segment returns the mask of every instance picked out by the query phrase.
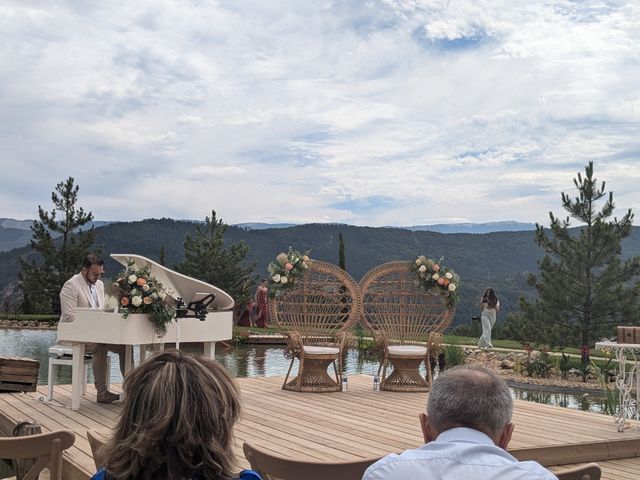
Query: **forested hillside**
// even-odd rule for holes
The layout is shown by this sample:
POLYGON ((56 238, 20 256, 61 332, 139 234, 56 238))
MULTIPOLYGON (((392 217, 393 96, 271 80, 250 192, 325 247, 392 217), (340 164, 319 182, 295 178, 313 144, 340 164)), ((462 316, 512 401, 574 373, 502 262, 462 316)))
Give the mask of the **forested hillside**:
MULTIPOLYGON (((393 260, 413 260, 421 253, 436 260, 444 256, 444 263, 461 276, 460 302, 454 324, 466 323, 477 310, 476 305, 485 287, 492 286, 501 299, 501 319, 516 308, 519 295, 531 292, 526 283, 527 273, 537 271, 537 260, 542 252, 534 243, 534 232, 528 231, 481 234, 446 234, 391 228, 377 228, 324 224, 309 224, 287 228, 248 230, 230 226, 225 237, 227 242, 245 241, 250 247, 249 260, 257 262, 257 274, 266 275, 266 266, 279 253, 291 246, 299 250, 311 250, 311 257, 338 264, 338 235, 341 231, 344 238, 347 270, 358 280, 369 269, 380 263, 393 260)), ((164 219, 125 223, 118 223, 96 228, 96 243, 105 258, 111 253, 136 253, 158 261, 161 248, 165 248, 166 265, 170 267, 183 260, 183 241, 186 234, 193 232, 194 223, 164 219)), ((19 271, 18 256, 30 254, 28 247, 0 253, 0 290, 15 279, 19 271)), ((633 234, 624 244, 624 255, 640 255, 640 227, 634 227, 633 234)), ((120 270, 120 265, 109 259, 106 265, 107 277, 114 275, 120 270)))

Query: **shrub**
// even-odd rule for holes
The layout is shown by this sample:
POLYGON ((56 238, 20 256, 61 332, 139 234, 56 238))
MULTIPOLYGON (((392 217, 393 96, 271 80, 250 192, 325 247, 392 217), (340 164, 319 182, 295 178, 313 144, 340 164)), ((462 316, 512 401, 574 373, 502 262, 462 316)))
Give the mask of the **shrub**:
POLYGON ((546 350, 542 351, 538 357, 532 358, 532 350, 530 347, 526 349, 527 351, 527 355, 522 363, 522 366, 527 375, 531 377, 538 376, 541 378, 548 378, 551 372, 553 365, 552 359, 546 350))
POLYGON ((558 364, 558 370, 560 371, 562 380, 563 379, 567 379, 568 375, 568 371, 572 368, 572 363, 569 355, 568 355, 563 352, 562 353, 562 357, 559 359, 558 364))
POLYGON ((450 368, 457 365, 463 365, 466 361, 466 357, 463 348, 458 344, 446 344, 443 349, 445 357, 445 368, 450 368))

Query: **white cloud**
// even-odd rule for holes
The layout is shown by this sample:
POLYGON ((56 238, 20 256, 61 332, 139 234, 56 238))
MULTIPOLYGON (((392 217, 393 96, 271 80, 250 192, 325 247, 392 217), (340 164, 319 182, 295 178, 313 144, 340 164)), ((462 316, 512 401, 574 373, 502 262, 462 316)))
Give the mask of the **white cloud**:
POLYGON ((99 218, 128 220, 149 217, 204 218, 213 207, 226 221, 327 221, 374 225, 430 223, 454 219, 544 221, 549 210, 560 212, 559 191, 572 192, 572 177, 590 160, 596 160, 596 173, 615 192, 618 207, 638 209, 640 95, 635 84, 640 72, 640 6, 622 2, 544 2, 404 0, 360 2, 231 1, 191 3, 168 0, 129 2, 44 2, 15 0, 0 5, 0 165, 1 217, 35 216, 37 204, 48 205, 50 192, 57 182, 72 174, 80 186, 80 202, 99 218), (151 200, 133 210, 124 199, 141 193, 151 200))

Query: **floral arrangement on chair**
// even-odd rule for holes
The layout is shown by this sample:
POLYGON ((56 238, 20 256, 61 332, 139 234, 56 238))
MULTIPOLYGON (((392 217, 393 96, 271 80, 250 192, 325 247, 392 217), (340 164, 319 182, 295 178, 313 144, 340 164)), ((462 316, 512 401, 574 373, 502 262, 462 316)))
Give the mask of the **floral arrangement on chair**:
POLYGON ((168 290, 152 275, 150 265, 139 268, 133 263, 129 263, 125 269, 117 276, 110 288, 110 293, 119 300, 120 310, 125 319, 131 313, 140 313, 149 314, 155 332, 159 335, 164 335, 167 330, 167 325, 174 319, 176 312, 175 302, 168 290))
POLYGON ((269 284, 269 296, 272 298, 278 298, 284 291, 293 287, 296 279, 304 274, 308 267, 309 258, 308 251, 301 253, 289 247, 288 252, 277 255, 276 260, 268 265, 268 271, 270 275, 269 284))
POLYGON ((424 288, 440 294, 446 296, 447 300, 447 305, 451 307, 455 306, 459 300, 458 292, 459 280, 458 276, 453 270, 449 269, 442 264, 442 257, 438 263, 420 254, 411 268, 416 273, 420 282, 424 288))

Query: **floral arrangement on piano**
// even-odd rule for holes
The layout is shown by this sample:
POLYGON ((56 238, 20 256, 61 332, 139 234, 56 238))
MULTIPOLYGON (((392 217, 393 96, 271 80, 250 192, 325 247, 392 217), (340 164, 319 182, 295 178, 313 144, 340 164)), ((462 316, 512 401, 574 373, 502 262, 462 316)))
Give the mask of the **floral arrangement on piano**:
POLYGON ((443 257, 437 262, 422 255, 420 255, 412 265, 411 268, 417 275, 419 281, 425 290, 440 294, 446 297, 446 302, 449 307, 454 307, 459 300, 458 292, 459 278, 457 274, 452 270, 443 265, 443 257))
POLYGON ((109 292, 118 299, 120 310, 125 319, 130 313, 139 313, 148 314, 157 335, 164 335, 167 330, 167 325, 174 319, 176 312, 175 300, 170 296, 169 292, 151 273, 151 266, 147 265, 141 268, 130 262, 125 269, 115 278, 109 292))
POLYGON ((275 261, 270 263, 268 267, 268 271, 270 275, 269 282, 269 296, 272 298, 280 297, 284 291, 293 287, 296 279, 303 275, 308 268, 308 263, 310 259, 308 255, 308 251, 301 253, 289 247, 288 253, 281 253, 277 256, 275 261))

